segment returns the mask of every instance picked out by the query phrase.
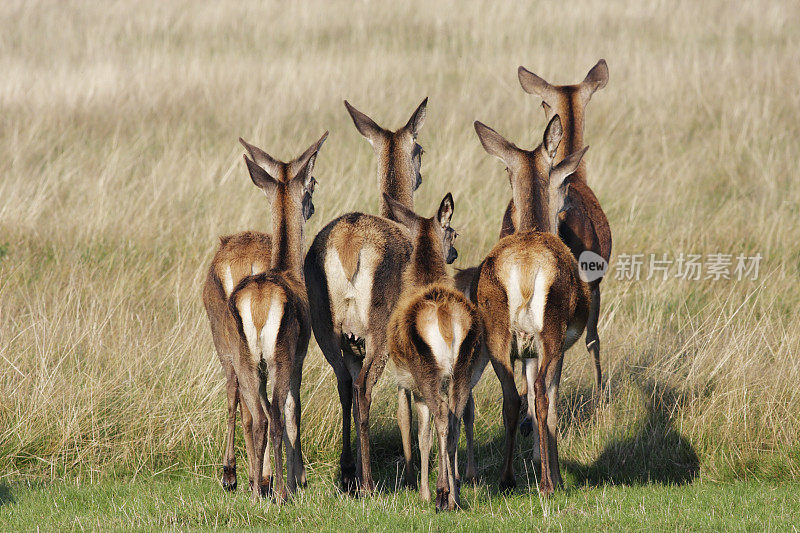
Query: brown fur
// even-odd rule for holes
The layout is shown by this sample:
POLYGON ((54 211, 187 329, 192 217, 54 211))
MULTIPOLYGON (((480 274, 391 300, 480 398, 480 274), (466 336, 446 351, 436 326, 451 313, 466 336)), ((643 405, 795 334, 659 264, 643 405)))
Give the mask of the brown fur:
MULTIPOLYGON (((390 219, 359 213, 350 213, 333 220, 317 234, 306 256, 304 268, 311 310, 312 326, 317 343, 336 374, 340 401, 342 405, 342 451, 340 459, 342 485, 345 490, 371 492, 375 487, 369 459, 369 414, 373 389, 385 366, 388 356, 386 330, 390 315, 400 294, 399 280, 404 266, 411 254, 411 244, 407 231, 390 219), (358 462, 354 461, 350 445, 351 409, 355 419, 358 462)), ((419 164, 421 151, 416 138, 425 116, 427 98, 414 112, 406 125, 393 132, 380 127, 371 119, 345 102, 357 130, 369 140, 378 159, 378 176, 381 192, 413 209, 413 193, 420 180, 419 164)), ((390 216, 386 201, 381 200, 381 216, 390 216)))
MULTIPOLYGON (((398 385, 402 392, 398 415, 405 407, 404 398, 413 396, 418 404, 422 401, 433 415, 438 438, 440 459, 437 481, 437 509, 454 509, 459 506, 458 472, 455 455, 462 417, 471 397, 471 390, 485 367, 486 359, 481 357, 482 322, 475 306, 456 290, 445 268, 445 258, 449 249, 443 229, 436 218, 424 219, 415 216, 409 211, 406 216, 415 218, 413 233, 416 237, 414 251, 403 275, 404 291, 391 316, 388 329, 389 351, 398 376, 398 385), (442 347, 426 340, 434 325, 447 346, 453 346, 455 332, 462 334, 457 353, 452 361, 444 354, 436 354, 442 347)), ((429 499, 427 473, 430 434, 425 410, 420 410, 419 433, 423 473, 420 491, 424 499, 429 499)), ((410 453, 410 417, 405 420, 399 417, 406 461, 406 481, 411 484, 416 481, 410 453)), ((470 449, 467 456, 474 461, 470 449)), ((467 468, 474 471, 474 463, 467 468)))
MULTIPOLYGON (((608 70, 605 60, 600 60, 581 83, 574 85, 551 85, 523 67, 519 67, 519 80, 525 91, 542 96, 544 110, 548 120, 555 114, 560 115, 564 131, 564 138, 557 151, 553 162, 558 163, 568 155, 583 148, 584 136, 585 108, 595 91, 604 87, 608 79, 608 70)), ((582 160, 577 170, 569 179, 568 202, 570 206, 558 228, 559 235, 577 259, 583 251, 589 250, 610 261, 612 240, 609 223, 595 195, 586 182, 586 162, 582 160)), ((595 384, 598 391, 602 388, 599 339, 597 332, 600 306, 600 279, 591 282, 591 310, 587 328, 586 345, 594 360, 595 384)), ((514 198, 512 198, 504 216, 500 237, 510 235, 519 227, 514 216, 514 198)))

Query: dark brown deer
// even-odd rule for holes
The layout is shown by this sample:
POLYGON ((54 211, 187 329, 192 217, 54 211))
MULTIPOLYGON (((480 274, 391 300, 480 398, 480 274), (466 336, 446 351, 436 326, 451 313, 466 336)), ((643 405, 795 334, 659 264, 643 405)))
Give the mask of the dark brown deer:
MULTIPOLYGON (((518 71, 519 81, 526 92, 537 95, 543 99, 543 106, 548 121, 556 114, 561 118, 564 136, 554 157, 554 164, 561 162, 566 156, 583 148, 585 108, 595 91, 604 88, 608 80, 608 66, 602 58, 589 72, 581 84, 554 86, 520 65, 518 71)), ((582 161, 575 173, 568 179, 569 189, 567 202, 571 205, 558 227, 558 234, 567 245, 576 259, 587 250, 599 255, 608 263, 611 253, 612 241, 609 223, 595 195, 586 182, 586 162, 582 161)), ((600 284, 603 277, 590 282, 591 303, 585 338, 587 350, 593 355, 596 391, 601 391, 603 385, 600 358, 600 342, 597 330, 599 318, 601 297, 600 284)), ((505 215, 500 237, 513 233, 518 226, 519 214, 515 213, 515 206, 512 198, 505 215)))
MULTIPOLYGON (((247 231, 219 238, 220 244, 212 260, 203 288, 203 302, 209 319, 214 345, 226 376, 227 414, 226 446, 224 451, 222 485, 227 490, 233 491, 237 488, 236 460, 234 441, 237 405, 239 405, 239 387, 232 360, 239 347, 239 337, 233 317, 230 313, 227 302, 230 295, 241 280, 247 276, 264 272, 270 267, 272 242, 269 233, 247 231)), ((299 171, 320 148, 325 139, 324 136, 298 157, 287 163, 277 160, 259 148, 240 140, 255 162, 282 180, 295 176, 299 171)), ((248 457, 253 458, 252 429, 252 417, 245 403, 240 404, 245 443, 248 457)), ((261 483, 268 484, 271 478, 270 462, 266 461, 261 483)), ((303 201, 308 218, 314 213, 310 196, 303 201)), ((251 487, 257 477, 253 472, 251 463, 248 470, 251 487)), ((301 465, 301 479, 305 484, 305 473, 301 465)))
MULTIPOLYGON (((412 234, 415 248, 402 276, 403 292, 390 319, 388 332, 389 350, 399 388, 406 396, 415 398, 417 405, 422 474, 420 488, 422 498, 429 501, 428 467, 431 444, 430 419, 432 414, 438 439, 439 459, 436 505, 437 510, 452 510, 459 506, 458 469, 456 455, 461 420, 473 386, 477 383, 488 361, 481 352, 482 322, 475 306, 456 290, 446 268, 458 255, 453 245, 457 234, 449 225, 455 205, 449 192, 442 201, 436 215, 430 218, 421 217, 390 198, 385 199, 394 215, 412 234)), ((399 420, 406 464, 406 475, 414 472, 411 454, 411 438, 410 419, 399 420)))
MULTIPOLYGON (((385 366, 388 355, 386 331, 390 315, 400 294, 400 276, 411 255, 412 243, 406 230, 391 219, 393 214, 383 196, 380 211, 381 217, 359 213, 346 214, 332 221, 317 234, 306 256, 304 268, 312 315, 312 325, 317 343, 336 375, 342 411, 342 450, 340 458, 341 480, 344 490, 370 492, 375 486, 371 471, 369 455, 369 417, 373 389, 385 366), (358 463, 354 465, 350 442, 351 407, 355 420, 358 463)), ((346 107, 358 131, 370 142, 378 159, 378 179, 382 194, 399 202, 408 209, 413 210, 413 193, 421 183, 420 166, 422 150, 416 140, 426 114, 427 97, 403 127, 393 132, 378 126, 374 121, 345 102, 346 107)))
POLYGON ((518 356, 536 359, 525 365, 529 416, 537 421, 539 452, 542 468, 540 491, 547 495, 562 483, 557 452, 558 392, 564 352, 583 334, 589 310, 589 287, 580 277, 577 263, 567 247, 554 233, 568 193, 566 178, 576 170, 586 149, 570 155, 554 168, 553 163, 562 133, 557 114, 546 127, 543 143, 531 151, 520 149, 480 122, 475 122, 475 129, 486 151, 504 161, 509 173, 516 216, 516 232, 500 240, 481 264, 475 299, 485 321, 485 340, 490 359, 503 389, 503 416, 506 433, 506 445, 500 488, 509 489, 516 485, 512 461, 521 400, 513 376, 513 357, 518 356), (512 340, 517 344, 518 352, 512 351, 512 340))
MULTIPOLYGON (((316 150, 294 176, 275 177, 245 156, 245 160, 252 180, 266 194, 272 205, 272 223, 273 233, 270 270, 245 277, 230 295, 228 304, 239 334, 239 348, 233 358, 233 367, 238 380, 242 399, 253 418, 253 457, 251 461, 253 472, 263 472, 268 430, 274 453, 274 498, 281 504, 289 496, 284 482, 282 449, 285 429, 288 486, 293 493, 305 480, 300 443, 300 391, 303 363, 311 334, 310 315, 302 268, 305 222, 311 211, 310 206, 315 181, 311 173, 317 154, 316 150), (267 394, 269 384, 272 388, 270 400, 267 394)), ((257 502, 262 496, 261 487, 257 484, 252 487, 252 499, 257 502)))

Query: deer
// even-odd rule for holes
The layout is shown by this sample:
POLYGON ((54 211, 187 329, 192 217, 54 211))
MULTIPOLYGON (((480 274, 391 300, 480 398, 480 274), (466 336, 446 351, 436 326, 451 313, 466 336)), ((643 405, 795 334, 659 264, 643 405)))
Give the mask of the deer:
MULTIPOLYGON (((458 233, 449 226, 454 209, 453 196, 449 192, 443 199, 435 217, 422 218, 389 197, 385 198, 396 219, 408 228, 414 242, 412 255, 403 272, 402 281, 403 292, 390 318, 388 330, 389 351, 399 389, 407 396, 413 396, 418 410, 418 432, 421 460, 420 496, 429 502, 428 467, 431 444, 430 420, 432 415, 438 439, 439 458, 436 510, 453 510, 459 507, 459 485, 456 453, 462 417, 473 388, 480 378, 488 361, 481 349, 483 324, 476 307, 456 289, 445 267, 458 257, 454 244, 458 233)), ((407 476, 414 471, 411 453, 410 419, 399 419, 407 476)))
MULTIPOLYGON (((237 405, 240 407, 247 457, 253 458, 252 425, 252 416, 245 403, 240 401, 238 380, 233 367, 233 357, 238 351, 239 337, 234 319, 228 308, 228 299, 239 282, 247 276, 264 272, 270 267, 272 243, 271 234, 255 231, 246 231, 220 237, 220 242, 209 267, 202 291, 202 299, 210 325, 214 346, 226 377, 227 427, 223 461, 222 488, 228 491, 235 491, 237 487, 236 458, 234 443, 237 405)), ((297 174, 320 148, 327 137, 323 136, 295 159, 286 163, 274 158, 262 150, 239 139, 254 161, 274 175, 286 179, 297 174)), ((270 464, 267 460, 264 464, 265 469, 261 476, 262 490, 268 487, 271 482, 270 464)), ((313 214, 314 208, 310 195, 304 202, 304 209, 308 219, 313 214)), ((251 488, 258 474, 253 473, 251 463, 247 469, 251 488)), ((301 463, 301 480, 305 485, 305 473, 301 463)))
MULTIPOLYGON (((555 165, 571 154, 583 148, 585 108, 596 91, 605 87, 608 81, 608 68, 605 60, 601 59, 588 73, 581 83, 573 85, 552 85, 524 67, 519 66, 518 77, 522 88, 528 93, 537 95, 543 100, 542 105, 547 121, 557 113, 561 119, 564 137, 554 157, 555 165)), ((582 161, 578 168, 569 179, 569 188, 567 201, 570 205, 558 227, 558 234, 570 249, 576 260, 587 250, 599 255, 608 263, 611 255, 612 239, 608 220, 596 196, 586 181, 586 162, 582 161)), ((599 320, 601 300, 600 284, 602 277, 589 282, 591 298, 590 312, 587 324, 585 341, 587 350, 593 357, 595 382, 595 389, 598 393, 603 391, 602 373, 600 359, 600 341, 597 329, 599 320)), ((501 237, 513 233, 518 226, 514 201, 512 198, 505 213, 501 230, 501 237)))
MULTIPOLYGON (((273 495, 277 503, 286 502, 288 495, 283 473, 283 443, 285 429, 287 474, 289 491, 293 493, 306 481, 300 443, 300 392, 303 364, 311 335, 310 314, 302 267, 304 240, 304 225, 313 210, 312 197, 316 181, 311 174, 317 155, 315 150, 296 174, 274 176, 245 155, 244 159, 253 183, 263 191, 271 203, 273 235, 269 270, 242 278, 228 299, 228 306, 239 336, 238 350, 232 358, 233 367, 239 384, 241 399, 253 417, 252 443, 254 454, 250 461, 253 473, 263 472, 268 441, 267 430, 273 447, 274 471, 273 495), (270 399, 267 390, 270 383, 272 388, 270 399)), ((261 486, 254 484, 251 491, 253 503, 262 499, 261 486)), ((327 136, 327 131, 318 144, 317 149, 327 136)))
POLYGON ((581 279, 577 263, 570 250, 556 234, 559 220, 564 216, 566 200, 571 185, 567 180, 577 169, 588 147, 571 154, 559 163, 554 165, 557 148, 563 135, 559 116, 555 115, 548 124, 541 145, 530 151, 519 148, 488 126, 476 121, 473 126, 485 150, 505 163, 509 175, 515 210, 515 233, 502 238, 481 263, 474 298, 484 319, 485 343, 489 358, 502 387, 505 434, 505 449, 500 486, 505 491, 516 486, 512 460, 521 401, 514 381, 513 366, 515 357, 523 357, 527 390, 528 416, 537 423, 538 445, 533 457, 541 462, 540 492, 547 496, 563 483, 560 472, 557 443, 558 393, 564 354, 584 332, 589 314, 590 300, 588 284, 581 279), (512 351, 512 341, 520 350, 512 351))
MULTIPOLYGON (((343 215, 333 220, 316 235, 305 258, 304 268, 315 340, 335 373, 342 412, 342 450, 340 456, 341 487, 349 493, 369 493, 376 489, 370 465, 369 420, 373 389, 382 373, 388 358, 386 331, 391 313, 400 295, 400 280, 404 266, 411 257, 412 243, 407 230, 396 221, 385 197, 389 197, 413 211, 413 193, 421 184, 421 158, 423 150, 416 140, 426 117, 426 97, 403 126, 395 131, 385 129, 345 100, 345 106, 358 132, 368 140, 378 160, 378 179, 381 195, 380 216, 356 212, 343 215), (356 430, 356 463, 351 450, 351 408, 356 430)), ((399 390, 400 408, 410 412, 410 400, 402 398, 399 390)))

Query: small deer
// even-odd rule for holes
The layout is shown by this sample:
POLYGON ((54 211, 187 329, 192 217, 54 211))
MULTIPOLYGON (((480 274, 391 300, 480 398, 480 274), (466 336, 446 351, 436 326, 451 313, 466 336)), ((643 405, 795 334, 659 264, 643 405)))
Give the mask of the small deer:
POLYGON ((537 421, 539 458, 542 466, 540 489, 543 494, 549 494, 562 483, 557 453, 558 392, 564 353, 583 334, 589 310, 589 287, 580 277, 577 263, 567 247, 555 233, 570 185, 564 182, 577 168, 587 148, 572 154, 554 167, 553 161, 563 133, 557 114, 547 126, 542 143, 532 151, 520 149, 492 129, 475 121, 475 129, 485 150, 503 161, 509 173, 516 216, 516 232, 500 240, 481 264, 475 299, 484 319, 486 348, 503 390, 503 416, 506 434, 506 445, 500 485, 502 489, 511 489, 516 485, 512 463, 520 401, 513 375, 513 356, 523 356, 527 383, 528 415, 537 421), (512 351, 512 340, 520 349, 518 354, 512 351))
MULTIPOLYGON (((233 366, 239 383, 242 399, 253 418, 253 457, 251 461, 253 473, 263 471, 267 441, 267 429, 273 446, 274 462, 274 498, 281 504, 288 496, 284 481, 282 450, 285 426, 287 447, 286 456, 289 491, 295 492, 298 484, 306 482, 300 444, 300 390, 303 364, 311 334, 310 315, 302 268, 305 222, 312 211, 311 202, 315 181, 311 173, 317 156, 316 150, 294 175, 275 177, 246 156, 244 158, 252 180, 271 200, 273 233, 270 270, 245 277, 231 293, 228 304, 239 334, 239 348, 233 358, 233 366), (267 396, 268 381, 272 385, 271 400, 267 396)), ((252 487, 252 499, 257 502, 262 496, 261 486, 252 487)))
MULTIPOLYGON (((548 121, 556 114, 560 116, 565 136, 554 157, 554 164, 561 162, 570 154, 581 150, 583 146, 585 108, 595 91, 606 86, 608 79, 608 66, 602 58, 589 72, 580 84, 558 86, 552 85, 520 65, 518 72, 520 84, 526 92, 537 95, 543 99, 543 107, 548 121)), ((568 180, 569 188, 567 201, 570 205, 558 227, 558 234, 567 245, 576 259, 587 250, 599 255, 607 262, 611 259, 612 240, 609 223, 594 193, 586 183, 586 162, 582 161, 578 168, 568 180)), ((591 305, 586 328, 586 348, 593 355, 596 391, 601 392, 603 384, 600 357, 600 343, 597 329, 600 310, 600 284, 603 277, 590 282, 591 305)), ((506 212, 501 231, 501 237, 512 233, 517 226, 515 220, 519 216, 514 213, 515 208, 513 198, 506 212)))
MULTIPOLYGON (((456 290, 445 266, 455 260, 457 253, 453 245, 458 234, 449 226, 455 205, 449 192, 442 201, 436 215, 430 218, 421 217, 389 197, 384 198, 395 216, 413 234, 414 250, 402 276, 403 292, 390 319, 388 333, 389 351, 400 391, 415 398, 418 411, 419 440, 421 456, 421 474, 420 495, 429 502, 428 467, 431 444, 430 418, 432 413, 438 439, 439 457, 436 510, 452 510, 459 506, 458 468, 456 454, 461 422, 472 389, 479 379, 488 360, 481 352, 482 322, 475 306, 456 290)), ((398 419, 402 437, 407 477, 414 472, 411 454, 410 418, 398 419)))
POLYGON ((412 244, 407 232, 393 220, 387 196, 413 211, 413 193, 421 183, 420 165, 423 151, 416 139, 425 119, 427 97, 403 127, 393 132, 383 128, 345 101, 345 105, 358 131, 370 142, 378 159, 378 179, 383 196, 380 209, 381 217, 359 213, 346 214, 332 221, 317 234, 305 258, 305 272, 315 338, 326 359, 336 373, 339 396, 342 407, 342 450, 340 458, 342 488, 349 492, 359 489, 363 492, 371 492, 375 487, 369 459, 369 416, 373 389, 385 366, 388 355, 386 330, 390 315, 400 294, 400 280, 404 266, 411 256, 412 244), (350 443, 351 407, 355 419, 358 463, 354 464, 350 443))
MULTIPOLYGON (((235 491, 237 487, 236 462, 234 443, 237 405, 240 405, 247 456, 252 459, 253 455, 252 428, 252 416, 245 403, 239 403, 239 387, 232 361, 239 348, 239 337, 234 319, 228 308, 228 298, 240 281, 247 276, 264 272, 270 267, 272 242, 270 234, 261 232, 248 231, 220 237, 220 244, 213 258, 203 287, 202 298, 210 324, 214 345, 226 376, 227 422, 226 444, 223 459, 222 487, 226 490, 235 491)), ((255 162, 283 181, 296 175, 299 171, 320 148, 325 139, 324 136, 298 157, 287 163, 277 160, 262 150, 239 139, 255 162)), ((265 461, 261 484, 267 486, 271 479, 270 462, 265 461)), ((304 200, 303 207, 308 218, 312 215, 314 207, 310 196, 304 200)), ((251 488, 257 476, 253 471, 250 463, 248 472, 251 488)), ((305 473, 301 466, 301 478, 305 484, 305 473)))

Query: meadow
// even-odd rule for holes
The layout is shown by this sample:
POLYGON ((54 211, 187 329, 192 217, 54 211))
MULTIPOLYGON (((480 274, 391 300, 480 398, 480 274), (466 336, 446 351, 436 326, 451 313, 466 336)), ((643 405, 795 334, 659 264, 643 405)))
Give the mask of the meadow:
MULTIPOLYGON (((154 528, 284 526, 328 528, 633 528, 782 529, 799 524, 800 441, 800 250, 800 195, 796 167, 800 144, 800 6, 796 2, 582 1, 568 4, 419 2, 203 3, 181 2, 11 2, 0 3, 0 528, 154 528), (454 194, 460 268, 478 263, 496 241, 510 189, 501 164, 483 151, 471 125, 477 118, 524 148, 537 146, 546 122, 538 99, 521 91, 515 71, 520 64, 555 84, 579 82, 600 57, 607 60, 611 77, 586 108, 587 176, 609 219, 614 239, 611 274, 605 279, 600 329, 608 401, 593 400, 591 363, 581 340, 567 353, 562 380, 560 450, 568 488, 550 500, 538 499, 529 438, 518 442, 516 494, 496 492, 503 438, 498 381, 489 367, 476 391, 479 486, 465 490, 466 510, 444 517, 399 486, 402 464, 392 376, 384 374, 372 412, 373 457, 381 492, 375 499, 350 499, 337 493, 340 410, 333 374, 313 341, 304 368, 302 437, 310 488, 284 509, 250 505, 245 490, 229 496, 218 487, 225 419, 224 381, 199 293, 219 235, 249 229, 269 231, 268 203, 247 177, 238 136, 288 160, 330 130, 316 164, 315 214, 306 226, 307 241, 332 218, 349 211, 377 212, 376 159, 341 104, 345 98, 384 126, 400 127, 423 98, 430 98, 419 141, 425 150, 416 209, 431 214, 446 191, 454 194), (685 279, 642 273, 639 280, 615 279, 615 260, 623 254, 709 255, 762 256, 758 279, 685 279)), ((244 480, 244 451, 239 438, 239 475, 244 480)))

